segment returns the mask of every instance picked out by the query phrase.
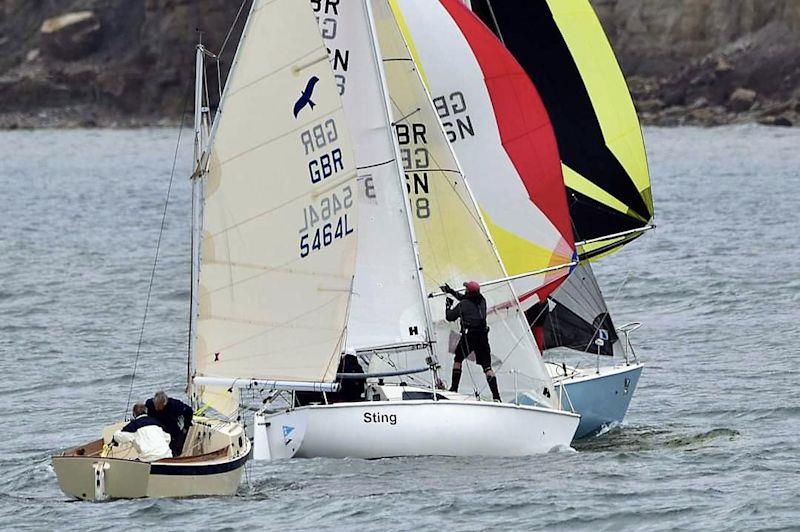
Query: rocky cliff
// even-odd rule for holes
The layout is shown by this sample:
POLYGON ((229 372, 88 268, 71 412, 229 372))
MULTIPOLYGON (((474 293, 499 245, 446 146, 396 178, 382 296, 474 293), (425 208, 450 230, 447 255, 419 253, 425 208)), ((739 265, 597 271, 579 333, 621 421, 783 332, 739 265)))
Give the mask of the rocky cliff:
MULTIPOLYGON (((0 122, 0 127, 11 127, 176 124, 187 99, 193 78, 194 46, 201 34, 210 50, 219 50, 241 5, 240 0, 0 0, 0 122)), ((785 126, 800 120, 800 0, 592 0, 627 76, 644 122, 676 125, 686 123, 714 124, 753 120, 785 126)), ((240 17, 222 54, 222 76, 234 50, 244 17, 240 17)))

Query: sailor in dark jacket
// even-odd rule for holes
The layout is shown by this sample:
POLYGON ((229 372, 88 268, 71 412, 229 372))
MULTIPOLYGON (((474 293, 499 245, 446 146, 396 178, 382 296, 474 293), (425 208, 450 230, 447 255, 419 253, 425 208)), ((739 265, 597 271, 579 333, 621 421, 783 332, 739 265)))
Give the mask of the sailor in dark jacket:
POLYGON ((191 407, 179 400, 168 397, 165 392, 160 391, 155 394, 153 398, 146 401, 147 413, 158 421, 171 438, 170 445, 174 457, 181 455, 186 437, 189 429, 192 423, 193 411, 191 407))
POLYGON ((452 374, 451 392, 457 392, 462 372, 462 362, 471 352, 475 353, 477 363, 482 367, 494 400, 501 401, 495 374, 491 366, 491 351, 488 336, 489 331, 486 320, 487 312, 486 300, 480 293, 480 285, 475 281, 469 281, 464 284, 467 292, 463 295, 453 290, 447 283, 440 288, 460 301, 453 307, 453 300, 448 297, 446 301, 446 319, 452 322, 460 319, 461 337, 456 348, 452 374))

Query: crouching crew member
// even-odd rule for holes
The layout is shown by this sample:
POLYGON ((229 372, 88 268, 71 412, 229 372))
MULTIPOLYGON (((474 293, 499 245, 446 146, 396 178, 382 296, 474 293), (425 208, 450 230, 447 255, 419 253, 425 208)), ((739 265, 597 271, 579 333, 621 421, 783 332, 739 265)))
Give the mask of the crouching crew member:
POLYGON ((496 377, 491 365, 491 351, 488 336, 489 331, 486 320, 487 312, 486 300, 480 293, 480 285, 475 281, 469 281, 464 284, 466 292, 463 296, 446 284, 440 287, 442 291, 451 295, 460 301, 453 307, 453 300, 448 297, 446 301, 446 319, 452 322, 460 319, 461 336, 456 348, 452 373, 451 392, 457 392, 462 372, 462 364, 471 352, 475 353, 477 363, 482 367, 494 400, 500 403, 501 399, 499 392, 496 377))
POLYGON ((134 419, 113 435, 113 441, 117 443, 132 443, 138 452, 138 460, 145 462, 150 462, 173 456, 170 446, 170 435, 163 430, 156 419, 147 415, 147 410, 144 404, 139 403, 134 405, 133 410, 134 419))

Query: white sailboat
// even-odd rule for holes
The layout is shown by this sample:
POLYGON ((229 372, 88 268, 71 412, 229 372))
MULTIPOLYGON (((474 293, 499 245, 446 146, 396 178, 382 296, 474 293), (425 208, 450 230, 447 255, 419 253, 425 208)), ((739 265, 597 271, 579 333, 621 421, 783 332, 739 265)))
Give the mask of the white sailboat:
POLYGON ((396 11, 404 18, 408 41, 413 42, 417 61, 424 68, 441 117, 448 127, 449 138, 475 184, 476 196, 483 209, 498 222, 490 225, 504 261, 516 267, 510 273, 534 268, 535 260, 572 261, 571 268, 550 274, 552 280, 541 289, 523 293, 525 310, 542 349, 567 348, 573 353, 584 353, 592 359, 589 365, 567 365, 561 357, 563 350, 549 352, 548 368, 561 395, 569 396, 568 406, 583 415, 577 437, 587 436, 624 417, 642 370, 627 337, 639 324, 628 324, 615 331, 588 260, 614 250, 651 229, 652 203, 646 158, 636 115, 621 73, 593 10, 586 0, 529 2, 480 0, 471 4, 486 26, 455 0, 395 0, 396 11), (595 364, 594 355, 620 355, 625 362, 612 366, 595 364), (531 142, 519 152, 519 131, 522 123, 527 123, 531 142), (528 189, 515 192, 498 185, 503 179, 528 189), (570 260, 550 235, 562 234, 561 248, 574 252, 570 260), (518 63, 489 29, 493 29, 523 64, 518 63), (533 163, 541 170, 537 176, 524 175, 533 163), (529 199, 528 213, 512 204, 529 199), (488 166, 496 169, 490 180, 482 169, 488 166), (545 217, 531 217, 535 205, 545 217), (569 212, 564 198, 565 182, 568 188, 569 212), (558 171, 546 172, 555 162, 558 171), (529 185, 532 176, 540 189, 529 185))
POLYGON ((322 35, 326 39, 358 160, 358 255, 346 323, 340 331, 347 339, 335 358, 346 350, 356 353, 368 366, 366 393, 358 401, 338 402, 333 393, 340 385, 327 375, 306 387, 290 386, 286 382, 228 381, 231 385, 270 391, 265 409, 255 415, 255 459, 326 456, 369 458, 417 455, 480 455, 513 456, 535 454, 569 444, 580 418, 554 408, 552 383, 541 361, 512 289, 446 139, 432 103, 418 75, 386 0, 320 7, 317 14, 322 35), (436 390, 439 362, 447 360, 451 326, 443 320, 443 299, 425 295, 444 282, 459 283, 470 277, 484 282, 484 294, 492 311, 488 321, 496 332, 491 335, 501 392, 512 403, 487 402, 483 389, 467 395, 436 390), (298 392, 306 390, 324 392, 309 400, 298 392), (426 166, 409 167, 412 159, 426 166), (290 396, 277 390, 294 390, 290 396))

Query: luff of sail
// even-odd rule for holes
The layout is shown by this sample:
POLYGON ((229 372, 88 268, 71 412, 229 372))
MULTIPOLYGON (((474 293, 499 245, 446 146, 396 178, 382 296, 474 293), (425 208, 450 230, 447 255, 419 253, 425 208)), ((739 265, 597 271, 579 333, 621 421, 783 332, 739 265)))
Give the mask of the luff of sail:
MULTIPOLYGON (((544 106, 527 74, 500 42, 459 0, 393 0, 392 4, 422 75, 432 93, 437 110, 482 211, 488 227, 509 275, 517 275, 571 263, 575 251, 558 150, 554 133, 544 106)), ((569 266, 548 273, 519 279, 514 283, 520 300, 527 307, 544 298, 561 283, 569 271, 569 266)))
POLYGON ((569 206, 577 241, 592 241, 579 247, 580 256, 587 258, 610 252, 633 240, 649 228, 653 215, 653 205, 648 167, 640 126, 630 94, 609 42, 588 0, 545 0, 532 2, 527 0, 473 0, 472 6, 476 14, 501 37, 506 46, 523 66, 541 94, 555 130, 562 159, 565 183, 569 190, 569 206))
POLYGON ((380 69, 372 40, 366 5, 362 0, 340 3, 310 2, 319 22, 320 31, 329 51, 330 60, 348 119, 358 168, 359 235, 358 256, 348 323, 348 346, 357 350, 399 349, 403 346, 425 348, 430 337, 411 232, 404 206, 405 198, 402 171, 397 159, 388 113, 384 99, 380 69))
MULTIPOLYGON (((506 272, 498 256, 440 122, 433 104, 419 75, 387 0, 372 0, 373 15, 391 103, 397 141, 406 172, 407 188, 414 225, 419 244, 420 261, 426 286, 430 292, 446 282, 458 287, 464 280, 488 281, 506 277, 506 272)), ((497 374, 500 391, 505 398, 515 397, 525 401, 525 395, 539 404, 554 405, 551 389, 552 385, 510 283, 501 282, 482 289, 489 310, 487 321, 491 328, 492 364, 497 374)), ((447 375, 453 359, 451 341, 454 326, 444 320, 444 302, 442 298, 433 298, 430 307, 436 334, 436 351, 447 375)), ((464 379, 470 379, 478 394, 488 392, 482 372, 465 370, 464 379)))
POLYGON ((255 0, 231 70, 212 133, 204 199, 200 265, 198 337, 196 352, 198 380, 261 379, 307 382, 333 382, 339 356, 344 346, 347 314, 355 265, 357 210, 355 164, 341 102, 315 18, 308 3, 293 0, 255 0))

